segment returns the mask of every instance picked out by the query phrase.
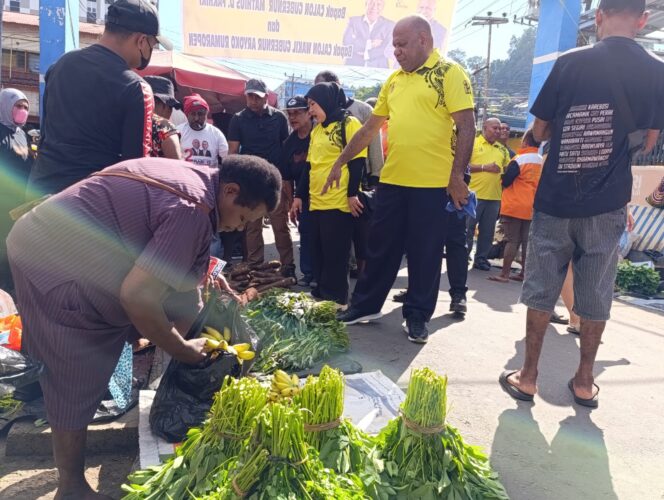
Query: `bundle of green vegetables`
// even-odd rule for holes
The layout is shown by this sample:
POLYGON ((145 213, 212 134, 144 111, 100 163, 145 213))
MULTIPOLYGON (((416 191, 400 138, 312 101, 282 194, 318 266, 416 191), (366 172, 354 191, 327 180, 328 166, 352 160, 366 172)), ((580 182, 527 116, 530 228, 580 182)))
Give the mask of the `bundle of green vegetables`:
POLYGON ((305 438, 308 443, 319 452, 319 456, 324 466, 342 475, 351 476, 362 484, 367 495, 373 498, 387 498, 396 491, 388 484, 381 479, 383 463, 378 456, 378 451, 373 440, 342 417, 344 406, 344 384, 343 375, 340 371, 324 366, 318 377, 309 377, 296 400, 303 410, 305 438))
POLYGON ((132 473, 129 477, 130 485, 122 485, 126 500, 178 498, 186 498, 187 494, 195 495, 208 493, 216 483, 216 475, 223 472, 225 467, 244 450, 258 416, 267 404, 267 389, 251 378, 235 379, 227 377, 222 388, 215 396, 209 418, 201 428, 194 428, 189 431, 183 444, 178 449, 175 456, 159 466, 132 473))
POLYGON ((468 446, 456 430, 445 423, 447 404, 447 378, 439 376, 427 368, 414 370, 409 385, 406 398, 402 406, 401 416, 391 421, 378 437, 387 475, 397 492, 397 498, 469 500, 504 500, 508 497, 496 474, 491 468, 487 458, 478 448, 468 446))
POLYGON ((261 415, 246 451, 226 476, 221 478, 218 490, 203 498, 207 500, 228 500, 237 498, 298 500, 302 499, 315 500, 331 500, 335 499, 352 500, 363 498, 360 485, 323 467, 315 450, 308 446, 304 438, 302 410, 294 406, 286 406, 279 403, 271 403, 261 415))
POLYGON ((246 318, 262 342, 262 350, 253 367, 255 371, 271 373, 280 368, 284 370, 296 371, 308 368, 318 361, 326 358, 336 352, 344 352, 348 350, 350 342, 345 326, 336 319, 336 305, 332 302, 318 302, 303 293, 295 293, 275 290, 267 293, 258 300, 250 303, 245 313, 246 318))

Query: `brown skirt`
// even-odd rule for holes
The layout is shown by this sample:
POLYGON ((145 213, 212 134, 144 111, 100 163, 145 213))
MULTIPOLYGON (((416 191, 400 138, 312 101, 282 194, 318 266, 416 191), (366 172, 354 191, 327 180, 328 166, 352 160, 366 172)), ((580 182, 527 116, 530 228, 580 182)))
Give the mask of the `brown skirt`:
POLYGON ((70 281, 57 286, 45 293, 41 293, 22 273, 16 266, 12 266, 19 312, 22 318, 23 328, 22 346, 25 353, 44 363, 45 369, 40 381, 43 390, 47 416, 51 427, 60 430, 83 430, 90 423, 105 393, 111 376, 118 362, 121 351, 128 335, 134 331, 133 326, 121 327, 105 324, 92 308, 88 307, 76 282, 70 281))

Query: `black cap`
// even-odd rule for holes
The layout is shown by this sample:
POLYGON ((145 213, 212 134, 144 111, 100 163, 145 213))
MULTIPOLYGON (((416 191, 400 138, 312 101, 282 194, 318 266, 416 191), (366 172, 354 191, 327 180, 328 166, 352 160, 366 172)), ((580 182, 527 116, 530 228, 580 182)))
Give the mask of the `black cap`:
POLYGON ((255 94, 262 98, 266 96, 268 92, 268 89, 266 85, 262 80, 258 79, 251 79, 246 82, 244 94, 255 94))
POLYGON ((623 12, 628 11, 637 14, 642 14, 646 8, 646 0, 601 0, 598 9, 605 11, 623 12))
POLYGON ((156 37, 160 45, 167 50, 172 50, 173 46, 171 42, 165 37, 160 34, 158 12, 151 0, 118 0, 109 6, 106 21, 107 24, 111 24, 125 29, 130 32, 139 33, 156 37))
POLYGON ((152 89, 154 97, 160 100, 169 107, 176 109, 181 109, 181 104, 175 97, 173 82, 167 78, 158 76, 147 76, 143 79, 149 84, 152 89))
POLYGON ((297 95, 287 100, 286 105, 286 110, 293 110, 308 109, 308 103, 305 97, 301 95, 297 95))

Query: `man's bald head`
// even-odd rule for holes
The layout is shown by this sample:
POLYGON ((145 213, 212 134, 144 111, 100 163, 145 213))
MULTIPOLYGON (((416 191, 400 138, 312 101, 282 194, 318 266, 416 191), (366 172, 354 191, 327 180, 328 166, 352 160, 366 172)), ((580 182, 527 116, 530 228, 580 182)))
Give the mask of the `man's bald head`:
POLYGON ((423 15, 415 14, 404 18, 397 22, 395 26, 394 31, 400 30, 430 38, 433 47, 433 37, 431 27, 429 22, 423 15))
POLYGON ((483 135, 487 142, 492 144, 499 140, 501 135, 501 122, 498 118, 492 117, 484 121, 483 128, 483 135))
POLYGON ((411 72, 423 65, 433 50, 433 39, 431 27, 427 19, 420 15, 413 15, 401 19, 395 26, 393 33, 393 41, 395 57, 404 71, 411 72))

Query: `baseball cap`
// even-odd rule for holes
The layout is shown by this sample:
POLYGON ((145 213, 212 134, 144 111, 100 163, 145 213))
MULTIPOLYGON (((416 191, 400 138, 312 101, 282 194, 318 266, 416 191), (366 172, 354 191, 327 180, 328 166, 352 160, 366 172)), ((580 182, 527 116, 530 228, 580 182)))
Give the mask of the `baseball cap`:
POLYGON ((598 9, 605 11, 611 11, 622 12, 627 11, 639 14, 642 14, 646 8, 646 0, 601 0, 598 9))
POLYGON ((173 82, 167 78, 159 76, 154 76, 145 76, 144 80, 149 84, 152 89, 154 97, 159 99, 168 106, 175 109, 181 109, 181 104, 175 97, 175 92, 173 82))
POLYGON ((157 9, 151 0, 118 0, 109 6, 106 19, 106 23, 118 26, 132 32, 153 36, 157 39, 160 45, 167 50, 173 50, 173 45, 167 38, 160 34, 159 21, 157 9))
POLYGON ((184 98, 183 103, 184 113, 187 114, 197 109, 204 109, 208 111, 210 110, 208 103, 198 94, 193 94, 184 98))
POLYGON ((262 80, 258 79, 251 79, 246 82, 244 94, 255 94, 262 98, 266 96, 268 92, 267 86, 262 80))
POLYGON ((295 110, 308 109, 308 103, 305 97, 301 95, 296 95, 288 100, 286 103, 286 110, 295 110))

